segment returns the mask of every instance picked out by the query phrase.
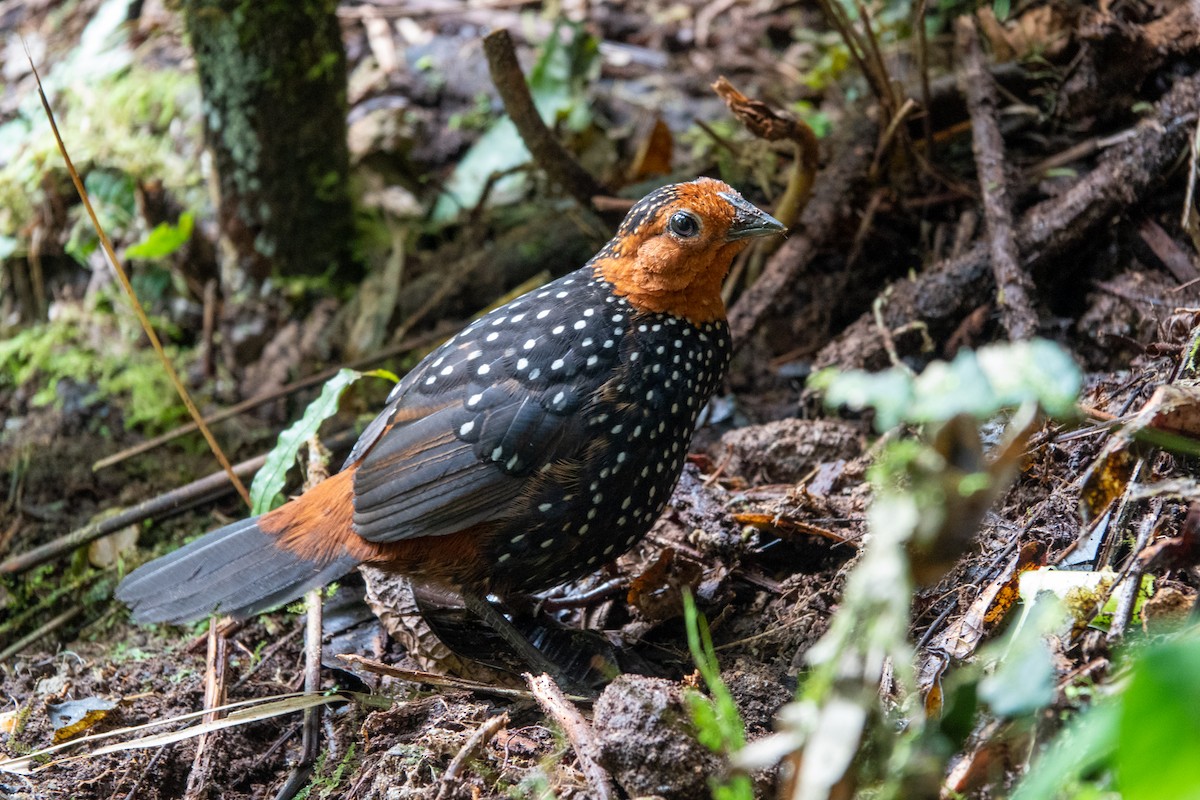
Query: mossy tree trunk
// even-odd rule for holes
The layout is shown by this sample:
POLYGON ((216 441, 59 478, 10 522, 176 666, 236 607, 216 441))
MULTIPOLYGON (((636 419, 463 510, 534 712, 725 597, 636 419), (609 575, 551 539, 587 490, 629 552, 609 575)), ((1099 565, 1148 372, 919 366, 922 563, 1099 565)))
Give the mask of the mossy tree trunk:
POLYGON ((333 0, 184 0, 183 8, 197 63, 202 92, 206 136, 214 159, 224 278, 228 289, 274 276, 331 274, 340 279, 354 279, 360 272, 352 257, 353 216, 347 186, 349 163, 346 135, 346 62, 333 0))

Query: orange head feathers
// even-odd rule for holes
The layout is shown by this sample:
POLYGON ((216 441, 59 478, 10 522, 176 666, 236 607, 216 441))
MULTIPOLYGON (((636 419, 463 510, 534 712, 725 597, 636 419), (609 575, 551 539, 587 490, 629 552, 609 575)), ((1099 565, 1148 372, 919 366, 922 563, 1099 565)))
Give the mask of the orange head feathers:
POLYGON ((700 178, 695 181, 661 187, 633 205, 613 240, 593 259, 592 268, 640 310, 667 313, 699 324, 723 318, 725 311, 719 290, 735 256, 755 237, 781 233, 786 229, 779 221, 744 200, 736 190, 718 179, 700 178))

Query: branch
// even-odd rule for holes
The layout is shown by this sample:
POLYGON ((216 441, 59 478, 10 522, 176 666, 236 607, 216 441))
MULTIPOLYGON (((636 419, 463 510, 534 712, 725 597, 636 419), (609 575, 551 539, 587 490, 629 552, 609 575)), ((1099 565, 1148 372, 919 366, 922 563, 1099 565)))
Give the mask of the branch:
POLYGON ((986 70, 978 33, 972 16, 962 16, 956 22, 956 43, 964 63, 959 85, 966 96, 972 127, 975 162, 983 203, 988 236, 989 252, 1003 324, 1011 340, 1029 339, 1036 334, 1038 319, 1033 307, 1034 286, 1029 274, 1018 264, 1019 254, 1014 239, 1012 213, 1007 177, 1004 168, 1004 145, 996 115, 997 102, 995 87, 986 70))
POLYGON ((483 39, 483 47, 492 80, 503 102, 505 109, 537 165, 541 167, 551 179, 571 194, 580 204, 590 208, 593 196, 610 194, 589 172, 582 167, 556 138, 542 120, 534 103, 523 72, 518 62, 512 40, 507 30, 501 29, 492 32, 483 39))
MULTIPOLYGON (((1183 77, 1156 103, 1154 112, 1137 125, 1137 134, 1106 151, 1095 168, 1063 194, 1044 200, 1026 212, 1016 230, 1015 240, 1018 251, 1026 254, 1026 268, 1037 266, 1082 244, 1100 226, 1142 198, 1175 166, 1186 146, 1200 107, 1200 75, 1183 77)), ((988 247, 981 242, 962 254, 931 267, 915 279, 895 282, 883 294, 888 298, 882 317, 893 330, 917 319, 933 330, 949 329, 970 310, 985 302, 992 287, 988 247)), ((813 368, 832 366, 848 369, 879 365, 887 361, 875 331, 875 319, 869 310, 820 351, 813 368)))

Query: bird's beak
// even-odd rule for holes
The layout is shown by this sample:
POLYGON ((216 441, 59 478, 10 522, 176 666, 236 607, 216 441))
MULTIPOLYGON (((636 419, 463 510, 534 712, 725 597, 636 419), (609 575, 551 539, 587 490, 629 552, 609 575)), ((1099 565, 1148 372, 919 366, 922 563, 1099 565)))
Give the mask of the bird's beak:
POLYGON ((726 235, 726 241, 733 241, 770 235, 785 232, 786 228, 781 222, 748 202, 738 194, 727 192, 719 192, 720 196, 732 204, 736 211, 734 219, 726 235))

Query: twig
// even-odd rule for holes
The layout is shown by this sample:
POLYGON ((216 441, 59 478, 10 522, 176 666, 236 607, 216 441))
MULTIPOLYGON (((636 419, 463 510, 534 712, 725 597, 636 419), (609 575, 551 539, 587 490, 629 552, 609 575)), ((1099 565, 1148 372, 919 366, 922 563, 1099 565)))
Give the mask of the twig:
POLYGON ((0 652, 0 663, 5 663, 13 656, 20 652, 33 643, 61 627, 83 612, 85 607, 80 604, 61 613, 44 624, 34 631, 28 634, 0 652))
MULTIPOLYGON (((1096 168, 1065 192, 1038 204, 1024 214, 1016 231, 1017 251, 1027 254, 1027 266, 1036 266, 1075 247, 1121 209, 1137 202, 1177 163, 1180 152, 1190 141, 1191 128, 1200 109, 1200 76, 1194 75, 1177 79, 1175 84, 1158 102, 1153 113, 1138 125, 1138 135, 1104 152, 1096 168)), ((987 300, 992 275, 987 245, 978 243, 960 256, 935 264, 914 279, 897 281, 890 289, 890 300, 883 314, 892 331, 919 317, 933 332, 953 327, 961 317, 987 300)), ((842 369, 860 368, 887 358, 872 333, 875 321, 869 310, 819 352, 814 363, 814 369, 835 365, 842 369)), ((810 207, 819 206, 815 198, 810 207)))
POLYGON ((156 751, 143 771, 129 791, 125 796, 123 800, 134 800, 138 795, 138 791, 151 771, 154 769, 161 757, 173 746, 168 744, 161 747, 156 751))
POLYGON ((859 207, 854 198, 863 186, 877 130, 874 123, 862 117, 845 121, 841 129, 847 132, 839 143, 831 162, 824 171, 791 236, 771 258, 759 279, 743 293, 729 310, 729 321, 735 346, 743 346, 763 316, 778 305, 794 281, 829 238, 834 237, 859 207))
MULTIPOLYGON (((336 658, 370 672, 408 681, 437 687, 467 691, 508 698, 526 700, 533 699, 532 693, 526 690, 497 686, 476 681, 428 672, 404 669, 353 654, 339 654, 336 658)), ((590 703, 595 699, 576 695, 568 695, 568 699, 574 702, 590 703)))
POLYGON ((457 788, 461 774, 467 763, 477 752, 481 751, 494 736, 509 723, 508 712, 503 712, 498 715, 487 720, 475 730, 449 764, 441 780, 441 784, 435 800, 447 800, 453 790, 457 788))
POLYGON ((250 499, 248 491, 236 473, 211 432, 204 423, 199 411, 165 352, 154 328, 139 301, 125 269, 117 258, 112 243, 97 216, 81 178, 74 166, 62 139, 53 113, 32 58, 26 48, 26 54, 37 85, 38 93, 59 151, 63 158, 72 181, 98 236, 103 250, 115 272, 146 335, 159 358, 165 372, 233 486, 249 507, 250 499))
MULTIPOLYGON (((217 472, 134 506, 105 519, 86 525, 52 541, 0 562, 0 574, 13 574, 23 572, 60 556, 92 541, 127 526, 149 519, 163 519, 182 512, 201 503, 220 497, 232 490, 227 473, 217 472)), ((351 428, 328 437, 325 442, 331 449, 338 450, 349 447, 358 437, 358 431, 351 428)), ((250 476, 261 467, 266 458, 265 454, 234 465, 233 470, 242 477, 250 476)))
POLYGON ((568 701, 559 688, 548 675, 543 674, 535 677, 527 672, 524 677, 540 707, 561 727, 575 750, 583 773, 591 790, 591 795, 601 800, 610 800, 615 794, 608 774, 597 760, 600 748, 592 729, 578 709, 568 701))
MULTIPOLYGON (((209 623, 209 634, 206 661, 204 707, 206 711, 202 719, 202 724, 210 724, 220 718, 218 708, 225 705, 226 682, 227 640, 220 632, 219 618, 211 617, 209 623)), ((212 770, 213 744, 216 735, 215 731, 201 734, 197 740, 197 748, 191 769, 188 775, 184 798, 190 800, 207 797, 211 788, 209 778, 212 770)))
MULTIPOLYGON (((323 628, 323 602, 322 591, 320 587, 309 590, 305 596, 306 614, 304 692, 312 694, 320 692, 321 687, 322 644, 323 628)), ((320 752, 320 735, 323 710, 320 706, 305 709, 302 726, 302 742, 300 759, 293 767, 287 781, 276 795, 274 800, 291 800, 307 782, 320 752)), ((312 488, 328 477, 329 452, 314 434, 308 441, 308 469, 304 485, 305 491, 312 488)))
POLYGON ((997 119, 997 102, 994 84, 986 71, 977 29, 972 16, 964 15, 956 20, 956 41, 964 63, 959 82, 965 95, 972 124, 974 157, 981 191, 988 234, 990 256, 1002 321, 1011 340, 1029 339, 1037 333, 1037 316, 1033 308, 1034 285, 1029 275, 1019 264, 1019 254, 1014 239, 1011 204, 1004 166, 1004 146, 997 119))
POLYGON ((1193 206, 1197 175, 1197 160, 1200 155, 1200 119, 1198 119, 1195 132, 1189 148, 1189 164, 1188 179, 1184 206, 1181 216, 1181 226, 1187 229, 1193 206))
POLYGON ((231 688, 235 692, 251 678, 262 666, 270 661, 278 651, 287 645, 306 629, 298 626, 264 650, 257 662, 238 679, 231 688))
POLYGON ((483 47, 492 80, 512 121, 534 160, 552 180, 564 188, 582 205, 590 207, 592 197, 611 193, 577 162, 546 126, 536 108, 517 58, 512 40, 507 30, 501 29, 492 32, 483 39, 483 47))
MULTIPOLYGON (((445 332, 431 331, 402 341, 358 360, 330 368, 298 380, 272 391, 252 397, 204 418, 205 423, 211 425, 315 385, 323 383, 338 373, 342 368, 361 369, 397 355, 403 354, 444 338, 445 332)), ((101 459, 93 464, 92 469, 96 471, 112 466, 134 456, 147 452, 177 438, 197 430, 197 423, 191 422, 158 436, 101 459)))
POLYGON ((1121 639, 1132 618, 1137 598, 1141 590, 1142 577, 1145 565, 1139 556, 1149 543, 1156 527, 1162 510, 1162 497, 1151 499, 1150 506, 1141 522, 1136 540, 1129 557, 1128 565, 1123 576, 1113 585, 1119 588, 1116 608, 1112 616, 1107 638, 1108 644, 1115 644, 1121 639))

